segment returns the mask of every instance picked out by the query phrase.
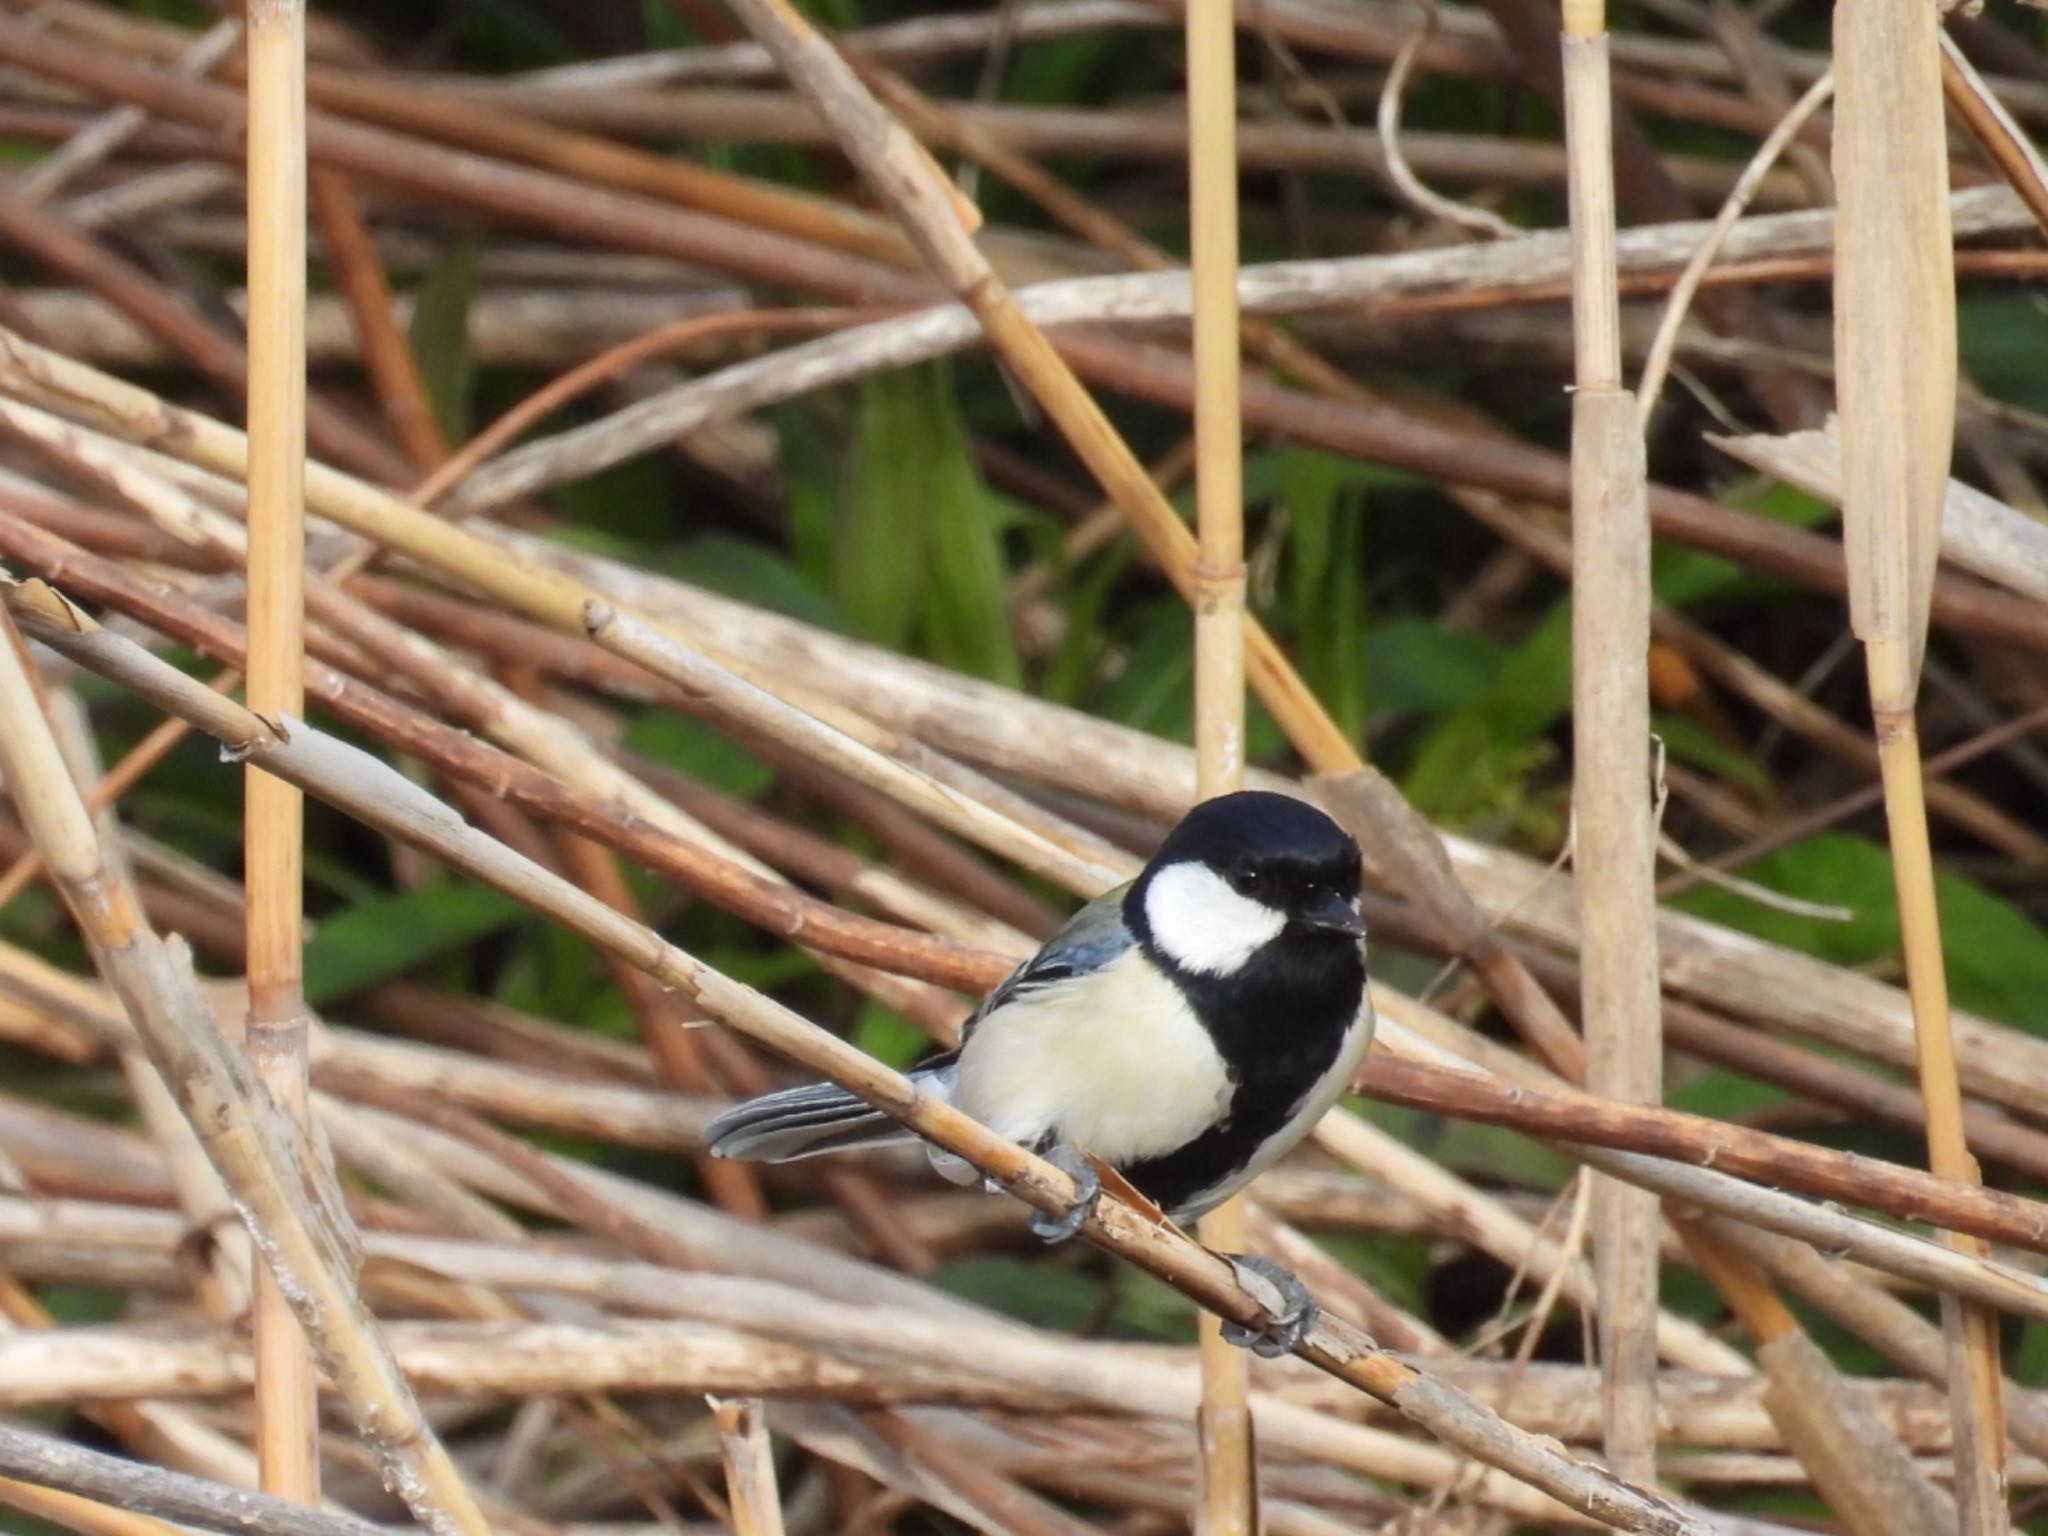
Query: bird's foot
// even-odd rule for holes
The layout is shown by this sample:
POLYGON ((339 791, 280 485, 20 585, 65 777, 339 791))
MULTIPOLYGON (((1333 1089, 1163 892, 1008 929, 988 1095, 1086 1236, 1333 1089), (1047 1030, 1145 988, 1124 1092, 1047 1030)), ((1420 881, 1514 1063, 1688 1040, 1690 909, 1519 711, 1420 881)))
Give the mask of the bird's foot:
POLYGON ((1036 1212, 1030 1220, 1030 1231, 1050 1245, 1064 1242, 1076 1236, 1094 1211, 1102 1196, 1101 1179, 1080 1147, 1061 1141, 1044 1154, 1046 1160, 1072 1180, 1076 1190, 1075 1200, 1064 1213, 1056 1217, 1036 1212))
POLYGON ((1319 1305, 1296 1275, 1271 1261, 1254 1255, 1226 1254, 1241 1288, 1258 1301, 1267 1313, 1267 1321, 1255 1328, 1224 1319, 1219 1326, 1224 1341, 1250 1349, 1261 1358, 1274 1359, 1291 1354, 1307 1335, 1320 1315, 1319 1305))

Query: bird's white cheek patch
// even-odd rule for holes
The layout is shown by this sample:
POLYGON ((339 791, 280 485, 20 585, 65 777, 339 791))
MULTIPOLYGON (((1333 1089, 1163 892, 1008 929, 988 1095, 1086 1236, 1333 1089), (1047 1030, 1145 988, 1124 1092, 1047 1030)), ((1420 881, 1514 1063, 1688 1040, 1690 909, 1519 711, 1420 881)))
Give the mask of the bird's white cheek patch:
POLYGON ((1200 863, 1184 862, 1166 866, 1153 877, 1146 890, 1145 912, 1154 943, 1180 966, 1193 973, 1226 976, 1241 968, 1256 950, 1280 935, 1286 922, 1285 914, 1235 891, 1224 879, 1200 863))

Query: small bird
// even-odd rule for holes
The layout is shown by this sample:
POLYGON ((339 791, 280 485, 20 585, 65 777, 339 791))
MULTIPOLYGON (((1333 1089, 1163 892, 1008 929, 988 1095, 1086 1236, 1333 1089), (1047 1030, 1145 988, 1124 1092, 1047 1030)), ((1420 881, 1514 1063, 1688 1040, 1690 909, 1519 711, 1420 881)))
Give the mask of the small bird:
MULTIPOLYGON (((1135 879, 1088 904, 989 995, 965 1026, 961 1047, 914 1070, 912 1081, 1006 1137, 1041 1153, 1075 1180, 1079 1197, 1064 1217, 1034 1216, 1032 1229, 1050 1242, 1078 1233, 1102 1191, 1088 1157, 1098 1158, 1178 1223, 1215 1208, 1297 1144, 1346 1090, 1370 1044, 1374 1022, 1365 971, 1364 928, 1356 906, 1361 862, 1358 847, 1323 811, 1283 795, 1254 791, 1222 795, 1193 807, 1135 879)), ((894 1121, 836 1085, 816 1083, 736 1104, 707 1127, 708 1148, 717 1156, 775 1162, 917 1139, 894 1121)), ((1226 1323, 1225 1335, 1266 1355, 1289 1352, 1314 1321, 1314 1304, 1296 1278, 1268 1261, 1240 1256, 1237 1262, 1274 1284, 1283 1303, 1263 1331, 1226 1323)), ((934 1166, 960 1183, 976 1176, 960 1159, 931 1148, 934 1166)))

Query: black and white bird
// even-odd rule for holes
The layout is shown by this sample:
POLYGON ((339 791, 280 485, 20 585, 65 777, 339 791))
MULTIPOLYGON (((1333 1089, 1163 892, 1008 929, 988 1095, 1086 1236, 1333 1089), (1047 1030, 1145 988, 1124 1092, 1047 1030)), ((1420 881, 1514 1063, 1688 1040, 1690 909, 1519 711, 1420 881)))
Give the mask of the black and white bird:
MULTIPOLYGON (((1206 801, 1187 813, 1136 879, 1087 905, 987 998, 966 1025, 960 1048, 913 1071, 914 1082, 1006 1137, 1044 1154, 1075 1179, 1081 1198, 1064 1218, 1035 1217, 1032 1229, 1054 1242, 1080 1230, 1101 1188, 1083 1153, 1101 1160, 1175 1221, 1188 1221, 1217 1206, 1295 1146, 1347 1090, 1374 1032, 1357 895, 1361 857, 1355 843, 1321 810, 1279 794, 1243 791, 1206 801)), ((899 1124, 832 1084, 776 1092, 735 1106, 711 1122, 706 1139, 717 1156, 776 1162, 916 1139, 899 1124)), ((1285 1299, 1278 1323, 1264 1332, 1227 1327, 1232 1339, 1269 1354, 1290 1349, 1313 1318, 1313 1305, 1293 1277, 1263 1261, 1247 1260, 1285 1299)), ((934 1166, 960 1183, 973 1180, 973 1169, 933 1148, 934 1166)))

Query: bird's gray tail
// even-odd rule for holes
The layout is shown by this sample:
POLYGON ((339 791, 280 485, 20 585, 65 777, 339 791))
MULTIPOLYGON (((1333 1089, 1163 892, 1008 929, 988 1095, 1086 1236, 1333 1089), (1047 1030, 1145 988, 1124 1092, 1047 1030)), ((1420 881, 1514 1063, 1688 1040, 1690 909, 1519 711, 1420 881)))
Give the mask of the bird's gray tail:
MULTIPOLYGON (((716 1157, 765 1162, 785 1162, 833 1152, 911 1143, 920 1139, 897 1121, 835 1084, 817 1083, 771 1093, 735 1105, 712 1120, 704 1132, 708 1149, 716 1157)), ((955 1071, 951 1057, 913 1071, 910 1076, 923 1092, 949 1100, 955 1071)))

